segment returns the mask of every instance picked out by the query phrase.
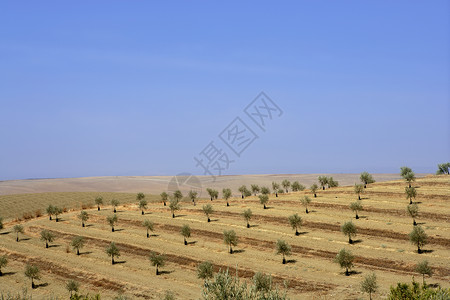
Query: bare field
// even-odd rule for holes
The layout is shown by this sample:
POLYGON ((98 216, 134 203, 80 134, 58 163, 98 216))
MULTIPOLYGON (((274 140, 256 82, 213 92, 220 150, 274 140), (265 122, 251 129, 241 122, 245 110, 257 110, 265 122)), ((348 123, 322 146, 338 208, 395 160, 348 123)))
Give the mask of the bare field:
MULTIPOLYGON (((308 190, 270 197, 268 209, 264 209, 255 195, 245 199, 233 197, 228 208, 222 199, 215 200, 201 199, 196 206, 184 201, 174 220, 168 208, 158 201, 158 196, 146 195, 150 203, 145 215, 141 214, 135 202, 135 192, 148 192, 141 186, 131 193, 115 193, 102 187, 95 191, 50 192, 37 194, 0 195, 0 215, 7 219, 0 240, 0 253, 9 255, 9 262, 0 281, 0 291, 19 291, 26 286, 35 299, 50 295, 68 297, 64 285, 70 278, 80 282, 82 292, 101 293, 105 300, 122 293, 133 299, 157 299, 169 289, 180 299, 199 299, 203 281, 197 278, 196 265, 206 260, 213 262, 215 270, 228 268, 248 280, 258 271, 271 274, 277 284, 289 283, 288 295, 293 299, 356 299, 365 297, 359 290, 359 283, 363 277, 373 271, 377 274, 380 290, 373 299, 384 298, 392 285, 399 281, 410 282, 413 275, 419 281, 422 277, 414 272, 415 263, 427 258, 435 273, 426 282, 450 287, 450 176, 429 176, 417 179, 414 185, 419 193, 416 198, 420 211, 417 221, 429 236, 429 243, 424 247, 425 253, 418 255, 416 247, 409 242, 408 235, 413 228, 412 220, 406 213, 407 200, 404 194, 405 183, 400 180, 383 181, 368 185, 360 200, 364 208, 358 221, 348 206, 357 199, 352 186, 358 176, 350 175, 344 180, 335 174, 334 178, 349 186, 319 190, 310 207, 307 215, 299 200, 305 194, 312 195, 308 190), (45 208, 49 203, 69 208, 60 222, 50 221, 47 216, 19 221, 25 228, 25 233, 17 243, 12 228, 21 214, 45 208), (81 205, 93 205, 93 199, 100 193, 108 203, 113 197, 125 204, 118 207, 118 222, 114 233, 104 219, 113 213, 108 204, 99 211, 95 208, 87 208, 90 217, 84 229, 77 217, 81 205), (333 260, 340 248, 351 250, 356 257, 353 275, 347 277, 333 260), (39 287, 33 290, 23 271, 26 263, 36 264, 41 268, 42 276, 39 287), (148 258, 151 251, 166 254, 167 262, 163 274, 156 276, 148 258), (340 224, 351 219, 358 228, 357 243, 350 245, 347 238, 340 231, 340 224), (285 239, 292 247, 292 254, 284 266, 280 257, 275 254, 276 239, 285 239), (223 240, 223 230, 236 230, 239 241, 234 254, 229 254, 223 240), (115 241, 121 252, 116 264, 112 265, 104 250, 111 241, 115 241), (295 235, 287 220, 292 213, 298 213, 304 220, 299 236, 295 235), (72 238, 78 235, 86 237, 86 245, 78 256, 68 246, 72 238), (51 230, 58 239, 46 250, 45 243, 38 239, 42 229, 51 230), (192 230, 189 245, 185 246, 179 229, 185 224, 189 224, 192 230), (153 221, 156 229, 148 239, 141 223, 146 219, 153 221), (205 203, 212 203, 214 210, 209 224, 201 209, 205 203), (242 213, 248 207, 253 211, 252 228, 247 228, 242 213)), ((263 185, 289 177, 280 176, 259 181, 254 177, 227 185, 236 189, 237 185, 253 183, 263 185)), ((222 184, 216 182, 210 186, 221 190, 222 184)), ((294 177, 306 186, 310 183, 294 177)), ((163 189, 152 193, 159 194, 163 189)), ((381 177, 374 176, 379 182, 381 177)))

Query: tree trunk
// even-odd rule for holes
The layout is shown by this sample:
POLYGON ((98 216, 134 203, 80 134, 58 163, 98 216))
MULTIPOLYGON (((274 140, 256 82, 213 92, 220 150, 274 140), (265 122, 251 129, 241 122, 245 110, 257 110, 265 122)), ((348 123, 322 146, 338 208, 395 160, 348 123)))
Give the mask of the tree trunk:
POLYGON ((77 255, 80 255, 79 249, 77 247, 77 255))
POLYGON ((314 194, 314 198, 316 198, 317 197, 315 192, 314 194))
POLYGON ((172 213, 172 218, 175 218, 175 215, 176 214, 172 213))
POLYGON ((233 254, 233 250, 230 244, 230 249, 229 253, 232 254, 233 254))
POLYGON ((354 241, 350 238, 352 237, 349 237, 349 244, 352 244, 353 242, 354 241))
POLYGON ((266 205, 264 203, 264 209, 266 209, 266 205))
POLYGON ((32 280, 32 289, 36 288, 35 287, 35 285, 33 279, 32 280))
POLYGON ((296 229, 295 235, 298 236, 299 234, 298 230, 296 229))
POLYGON ((250 228, 250 225, 247 221, 247 228, 250 228))
POLYGON ((366 188, 366 182, 364 185, 364 188, 366 188))
POLYGON ((417 224, 414 218, 413 220, 413 225, 416 226, 417 224))
POLYGON ((1 270, 0 271, 0 276, 4 275, 3 274, 1 270))
POLYGON ((228 201, 227 203, 227 207, 229 207, 230 206, 228 201))
POLYGON ((113 266, 115 262, 114 261, 114 257, 112 255, 112 264, 113 266))
POLYGON ((59 220, 57 216, 56 218, 56 222, 59 222, 59 220))
POLYGON ((278 197, 278 193, 275 193, 276 197, 278 197))
POLYGON ((50 247, 48 246, 48 242, 46 242, 46 248, 50 247))
POLYGON ((283 258, 282 263, 285 264, 286 264, 286 260, 283 254, 283 258))
POLYGON ((114 227, 112 227, 112 232, 114 232, 114 227))
POLYGON ((356 214, 356 219, 359 219, 359 217, 357 213, 356 214))
POLYGON ((244 195, 242 193, 242 199, 244 199, 244 195))
POLYGON ((307 207, 306 210, 307 215, 309 212, 307 207))
POLYGON ((207 222, 210 222, 210 219, 209 216, 207 222))
POLYGON ((420 246, 418 246, 418 254, 421 254, 422 253, 422 249, 421 251, 420 246))
POLYGON ((187 245, 187 242, 185 238, 184 239, 184 245, 187 245))
POLYGON ((49 218, 50 222, 52 220, 52 216, 50 214, 49 218))
POLYGON ((100 207, 98 205, 98 211, 100 211, 100 207))
POLYGON ((149 233, 147 229, 147 238, 149 238, 149 233))
POLYGON ((323 190, 325 190, 325 186, 322 186, 323 190))
POLYGON ((361 200, 361 198, 359 194, 358 196, 358 200, 361 200))
POLYGON ((159 275, 158 266, 156 266, 156 275, 159 275))
POLYGON ((213 199, 211 196, 210 200, 212 201, 213 199))
POLYGON ((166 202, 164 202, 164 206, 166 206, 166 202))
POLYGON ((345 274, 347 276, 349 276, 349 272, 347 267, 346 269, 345 274))
POLYGON ((409 188, 411 188, 411 183, 409 183, 409 188))
POLYGON ((144 212, 143 209, 141 214, 144 215, 144 212))
POLYGON ((16 242, 19 242, 19 238, 17 233, 16 242))
POLYGON ((116 208, 114 208, 114 213, 116 213, 116 208))
POLYGON ((410 204, 412 204, 412 199, 410 197, 410 204))
POLYGON ((82 223, 82 227, 85 227, 85 223, 82 223))

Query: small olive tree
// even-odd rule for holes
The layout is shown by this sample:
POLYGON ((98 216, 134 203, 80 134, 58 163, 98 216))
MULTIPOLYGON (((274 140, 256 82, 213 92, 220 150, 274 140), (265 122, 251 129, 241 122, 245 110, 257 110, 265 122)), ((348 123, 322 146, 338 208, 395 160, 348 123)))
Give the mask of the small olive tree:
POLYGON ((224 243, 228 245, 229 247, 229 253, 232 254, 233 252, 232 246, 237 246, 238 240, 238 239, 234 230, 230 230, 228 231, 224 231, 224 243))
POLYGON ((298 228, 300 228, 302 224, 302 219, 298 214, 294 214, 294 215, 289 216, 288 220, 292 228, 295 229, 295 235, 299 236, 298 228))
POLYGON ((182 192, 180 190, 176 190, 173 194, 173 198, 178 202, 182 200, 183 196, 182 192))
POLYGON ((375 181, 372 176, 372 175, 367 172, 362 172, 360 175, 360 181, 364 184, 364 188, 366 188, 367 184, 374 183, 375 181))
POLYGON ((115 263, 114 257, 115 259, 115 257, 119 258, 120 256, 120 251, 118 247, 116 246, 115 242, 111 242, 109 246, 105 249, 106 254, 110 257, 111 257, 112 263, 113 266, 115 263))
POLYGON ((162 192, 160 195, 161 199, 163 202, 164 206, 166 206, 166 202, 167 202, 169 196, 166 192, 162 192))
POLYGON ((200 263, 197 267, 197 275, 199 279, 203 279, 205 280, 210 279, 212 278, 214 274, 213 270, 213 266, 211 262, 207 261, 200 263))
POLYGON ((147 237, 148 239, 150 235, 149 236, 149 231, 154 231, 154 226, 153 222, 152 222, 149 220, 145 220, 142 224, 145 229, 146 227, 147 237))
POLYGON ((69 280, 66 284, 66 288, 70 293, 70 299, 72 299, 72 295, 74 291, 75 293, 79 291, 79 283, 73 280, 69 280))
POLYGON ((111 204, 113 207, 113 212, 116 213, 116 208, 119 204, 120 203, 119 200, 115 199, 113 199, 111 200, 111 204))
POLYGON ((297 181, 293 181, 295 182, 292 182, 291 187, 293 192, 302 191, 305 189, 305 186, 304 186, 297 181))
POLYGON ((228 188, 224 188, 222 191, 223 198, 226 200, 227 206, 229 206, 229 199, 232 195, 232 193, 231 189, 228 188))
POLYGON ((181 231, 181 235, 183 236, 184 240, 184 245, 185 245, 189 244, 187 242, 187 238, 190 238, 191 234, 191 230, 189 225, 186 224, 182 226, 181 231))
POLYGON ((278 192, 280 185, 276 182, 272 182, 272 187, 273 193, 274 193, 277 198, 278 196, 278 192))
POLYGON ((8 257, 5 255, 1 256, 0 257, 0 276, 2 276, 3 275, 2 270, 2 268, 6 267, 8 263, 8 257))
POLYGON ((356 226, 350 221, 351 222, 346 222, 341 226, 341 230, 344 235, 348 236, 349 240, 349 244, 352 244, 353 242, 352 237, 356 236, 357 232, 356 226))
POLYGON ((416 204, 411 204, 407 206, 407 212, 413 219, 413 225, 416 226, 417 224, 415 219, 417 218, 419 211, 418 205, 416 204))
POLYGON ((40 235, 40 239, 46 243, 46 248, 49 248, 48 242, 53 242, 55 239, 55 235, 51 232, 48 230, 45 229, 41 231, 40 235))
POLYGON ((23 234, 24 233, 24 229, 23 225, 19 224, 15 225, 14 224, 13 230, 16 234, 16 242, 19 242, 19 233, 23 234))
POLYGON ((260 203, 263 204, 263 208, 265 209, 267 208, 266 205, 268 203, 269 199, 268 195, 267 195, 261 194, 263 195, 259 195, 260 203))
POLYGON ((175 218, 175 211, 178 211, 180 209, 180 205, 178 200, 173 199, 173 200, 170 201, 169 206, 170 209, 172 214, 172 218, 175 218))
POLYGON ((261 194, 268 195, 270 194, 270 189, 267 187, 261 187, 261 194))
POLYGON ((113 232, 115 231, 114 227, 118 220, 118 218, 116 214, 115 214, 111 216, 107 216, 106 221, 107 219, 107 223, 111 226, 112 233, 113 232))
POLYGON ((317 194, 316 193, 319 187, 317 187, 319 186, 315 183, 311 185, 310 188, 311 191, 314 196, 315 199, 317 196, 317 194))
POLYGON ((449 175, 450 173, 450 162, 445 163, 439 164, 438 165, 438 170, 436 171, 436 175, 440 175, 445 174, 449 175))
POLYGON ((256 196, 256 194, 260 192, 260 187, 256 184, 251 184, 251 189, 252 193, 256 196))
POLYGON ((141 211, 142 216, 143 215, 145 214, 144 211, 147 207, 148 203, 147 204, 147 200, 145 200, 145 194, 143 193, 138 193, 136 197, 136 199, 138 202, 138 206, 141 211))
POLYGON ((97 206, 98 211, 100 211, 100 206, 103 205, 103 198, 101 196, 97 196, 99 197, 96 197, 94 201, 95 201, 95 203, 97 206))
POLYGON ((341 249, 336 256, 335 261, 335 262, 339 264, 341 268, 345 268, 345 275, 347 276, 351 275, 349 273, 349 268, 350 270, 353 266, 353 263, 354 257, 351 252, 346 250, 347 249, 341 249))
POLYGON ((195 202, 197 198, 198 194, 198 192, 193 190, 190 190, 188 194, 189 200, 190 198, 194 206, 196 205, 196 202, 195 202))
POLYGON ((405 190, 406 198, 410 200, 410 203, 408 204, 413 204, 412 199, 415 199, 417 195, 417 193, 415 187, 406 187, 405 190))
POLYGON ((283 183, 281 183, 287 194, 289 192, 288 189, 291 185, 291 182, 288 180, 286 179, 281 182, 283 183))
POLYGON ((243 215, 245 220, 246 220, 247 224, 247 228, 250 228, 249 220, 250 221, 252 217, 252 213, 251 209, 248 209, 244 211, 243 215))
POLYGON ((325 190, 325 187, 328 183, 328 177, 326 176, 319 176, 318 179, 319 182, 321 187, 322 187, 323 190, 325 190))
POLYGON ((411 183, 415 181, 416 180, 415 173, 411 171, 412 172, 407 172, 403 177, 408 184, 411 189, 411 183))
POLYGON ((207 218, 207 222, 210 222, 210 216, 214 211, 212 206, 210 205, 212 204, 208 204, 203 206, 203 211, 207 218))
POLYGON ((359 203, 361 202, 354 202, 350 204, 350 208, 354 213, 355 211, 355 218, 358 219, 359 219, 359 217, 358 212, 363 210, 363 208, 361 204, 359 203))
POLYGON ((25 268, 25 276, 31 279, 31 285, 33 290, 35 287, 34 280, 39 280, 40 278, 40 271, 38 267, 36 266, 27 264, 25 268))
POLYGON ((55 207, 53 205, 49 205, 46 209, 46 211, 49 217, 49 220, 52 220, 52 216, 53 216, 55 211, 55 207))
POLYGON ((152 265, 156 267, 156 275, 159 275, 159 269, 160 267, 164 267, 166 259, 166 257, 162 255, 158 255, 157 253, 153 252, 150 253, 149 259, 152 265))
POLYGON ((281 254, 283 258, 282 259, 282 263, 285 264, 286 264, 286 260, 285 256, 287 256, 291 255, 291 246, 283 240, 277 240, 276 247, 276 254, 281 254))
POLYGON ((89 218, 89 216, 87 212, 83 210, 82 210, 78 216, 79 220, 80 219, 82 223, 82 227, 85 227, 85 224, 89 218))
POLYGON ((372 274, 367 275, 360 284, 361 291, 369 294, 369 299, 371 300, 372 298, 372 294, 377 292, 378 287, 375 273, 370 273, 372 274))
POLYGON ((429 265, 427 260, 423 260, 417 264, 415 269, 417 273, 421 274, 423 277, 423 284, 425 287, 425 283, 424 276, 427 275, 431 277, 433 273, 432 269, 429 265))
POLYGON ((410 241, 411 243, 417 245, 418 251, 417 251, 420 255, 422 252, 421 247, 423 247, 427 242, 427 235, 421 226, 415 226, 412 231, 409 235, 410 241))
POLYGON ((71 244, 72 248, 77 251, 77 255, 81 255, 80 254, 79 250, 84 247, 85 243, 85 238, 81 236, 76 236, 72 239, 71 244))
POLYGON ((364 188, 362 184, 355 184, 354 186, 354 190, 355 194, 359 195, 358 196, 358 200, 361 200, 361 193, 363 193, 364 189, 364 188))
POLYGON ((305 210, 307 214, 309 213, 308 208, 308 206, 311 202, 312 201, 310 197, 309 199, 309 197, 305 195, 306 196, 303 196, 300 200, 302 204, 303 205, 305 206, 305 210))

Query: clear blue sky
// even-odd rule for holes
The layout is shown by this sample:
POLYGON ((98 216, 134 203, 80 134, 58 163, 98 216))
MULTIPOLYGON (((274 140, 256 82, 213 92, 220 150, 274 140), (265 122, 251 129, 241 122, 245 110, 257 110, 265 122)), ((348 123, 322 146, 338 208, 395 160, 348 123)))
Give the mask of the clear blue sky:
POLYGON ((450 160, 450 26, 448 1, 409 1, 398 1, 167 1, 0 1, 0 180, 11 179, 116 175, 170 175, 182 172, 202 173, 193 160, 211 141, 220 141, 218 135, 237 115, 254 129, 259 138, 244 151, 229 167, 225 174, 353 172, 398 172, 400 166, 408 165, 418 172, 435 172, 438 163, 450 160), (283 115, 270 121, 264 133, 248 120, 242 111, 263 90, 283 111, 283 115))

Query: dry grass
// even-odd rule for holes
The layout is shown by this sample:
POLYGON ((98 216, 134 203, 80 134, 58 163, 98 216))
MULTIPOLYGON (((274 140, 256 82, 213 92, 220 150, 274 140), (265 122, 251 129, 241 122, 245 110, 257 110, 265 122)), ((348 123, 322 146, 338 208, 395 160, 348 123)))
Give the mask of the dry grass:
MULTIPOLYGON (((200 208, 210 200, 202 200, 195 206, 185 201, 175 220, 171 218, 169 209, 158 202, 151 203, 143 217, 137 207, 134 193, 53 193, 0 196, 0 212, 11 220, 30 211, 43 210, 49 203, 74 210, 63 214, 61 222, 49 221, 46 216, 22 222, 26 231, 20 242, 15 242, 15 235, 11 233, 0 235, 0 254, 8 254, 11 263, 2 271, 11 272, 0 281, 0 290, 19 290, 30 282, 23 275, 24 263, 34 263, 43 270, 41 283, 49 284, 32 291, 35 298, 52 294, 66 298, 65 282, 70 279, 80 281, 82 291, 100 292, 107 298, 122 292, 132 298, 157 299, 167 290, 172 290, 179 299, 199 299, 202 283, 196 276, 196 264, 205 260, 212 261, 216 270, 226 268, 249 280, 257 270, 272 274, 276 283, 281 285, 285 280, 289 282, 289 295, 294 299, 322 298, 327 299, 354 299, 363 297, 358 287, 363 277, 373 270, 377 275, 381 291, 374 298, 385 297, 390 285, 400 281, 409 282, 414 274, 414 264, 423 259, 428 259, 435 273, 427 282, 449 287, 450 276, 450 176, 432 176, 418 179, 416 183, 420 213, 418 221, 430 237, 430 243, 423 248, 428 252, 419 255, 407 239, 407 235, 412 229, 412 220, 404 213, 408 202, 403 194, 405 183, 401 181, 378 182, 367 187, 361 201, 364 208, 357 221, 348 206, 357 199, 352 186, 341 187, 319 192, 309 208, 311 212, 307 215, 299 199, 309 191, 270 197, 269 209, 264 210, 255 196, 243 200, 238 197, 232 199, 228 208, 222 199, 212 201, 215 211, 209 224, 200 208), (97 195, 102 195, 107 203, 114 197, 127 204, 119 207, 117 230, 113 234, 105 219, 113 213, 110 205, 98 212, 96 208, 87 208, 97 195), (332 260, 337 252, 344 247, 356 254, 355 273, 347 278, 332 260), (339 225, 351 218, 359 230, 358 243, 349 246, 346 237, 339 232, 339 225), (148 259, 150 251, 166 254, 167 260, 164 274, 156 277, 148 259), (222 240, 222 232, 227 229, 235 230, 239 238, 237 252, 230 256, 222 240), (275 241, 282 238, 292 246, 293 255, 287 258, 292 262, 281 265, 281 257, 275 255, 275 241), (79 257, 66 247, 75 235, 83 235, 88 240, 79 257), (122 252, 117 264, 112 266, 103 249, 113 240, 122 252), (287 221, 288 216, 297 212, 304 220, 300 236, 295 236, 287 221), (46 250, 38 235, 42 229, 51 230, 57 237, 53 247, 46 250), (185 224, 189 224, 192 230, 191 244, 184 246, 180 228, 185 224), (91 216, 84 229, 76 216, 83 204, 91 216), (155 222, 154 235, 147 239, 145 229, 140 225, 145 218, 155 222), (255 215, 249 223, 254 226, 248 230, 241 212, 250 207, 255 215), (16 203, 23 203, 15 211, 16 203)), ((9 233, 15 221, 7 223, 3 232, 9 233)), ((159 201, 158 196, 146 196, 151 200, 159 201)))

